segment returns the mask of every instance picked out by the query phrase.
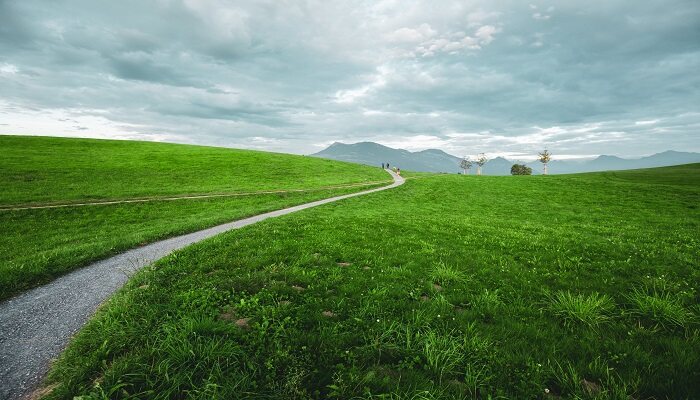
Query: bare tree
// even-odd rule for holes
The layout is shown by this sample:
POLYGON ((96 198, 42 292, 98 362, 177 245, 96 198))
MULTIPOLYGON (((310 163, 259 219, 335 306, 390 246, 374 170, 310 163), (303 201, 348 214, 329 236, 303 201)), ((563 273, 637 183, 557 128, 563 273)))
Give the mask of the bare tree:
POLYGON ((484 153, 480 153, 477 158, 476 162, 477 166, 478 164, 477 175, 481 175, 482 171, 482 167, 488 162, 488 159, 484 153))
POLYGON ((543 152, 539 153, 538 154, 539 158, 538 159, 543 165, 544 166, 543 173, 545 175, 547 175, 548 169, 548 164, 551 160, 551 154, 546 148, 543 152))
POLYGON ((472 162, 467 155, 461 160, 460 165, 461 169, 462 168, 465 175, 469 173, 470 168, 471 168, 473 163, 472 162))

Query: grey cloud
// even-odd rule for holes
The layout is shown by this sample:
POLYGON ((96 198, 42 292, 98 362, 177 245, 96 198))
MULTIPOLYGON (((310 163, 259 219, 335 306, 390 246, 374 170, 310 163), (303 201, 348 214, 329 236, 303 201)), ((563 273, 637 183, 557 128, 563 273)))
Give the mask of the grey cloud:
POLYGON ((150 54, 144 52, 139 51, 135 52, 127 52, 114 55, 109 57, 109 63, 115 75, 120 78, 127 79, 169 84, 175 86, 200 86, 204 84, 198 79, 181 73, 174 67, 158 61, 150 54))
POLYGON ((162 107, 163 106, 156 106, 148 109, 157 113, 208 119, 215 119, 237 121, 245 120, 249 122, 263 125, 279 127, 293 125, 282 116, 279 111, 266 106, 247 103, 224 105, 195 101, 188 104, 162 107))
MULTIPOLYGON (((436 7, 428 1, 362 3, 308 0, 288 2, 219 0, 97 3, 85 0, 64 0, 52 2, 0 0, 0 107, 5 115, 21 116, 23 112, 60 115, 56 122, 90 135, 101 135, 89 122, 97 118, 123 137, 223 145, 238 145, 306 153, 318 150, 315 145, 337 141, 377 140, 392 143, 433 144, 458 153, 472 150, 514 152, 532 151, 545 144, 571 154, 609 153, 632 156, 667 149, 700 151, 697 139, 700 121, 700 37, 700 4, 695 0, 651 1, 632 4, 622 1, 537 2, 534 9, 521 0, 448 2, 436 7)), ((13 124, 0 128, 0 133, 13 133, 13 124)))
POLYGON ((34 35, 31 29, 25 23, 20 16, 24 13, 18 9, 18 2, 4 1, 0 1, 0 45, 2 49, 25 48, 31 45, 34 35))

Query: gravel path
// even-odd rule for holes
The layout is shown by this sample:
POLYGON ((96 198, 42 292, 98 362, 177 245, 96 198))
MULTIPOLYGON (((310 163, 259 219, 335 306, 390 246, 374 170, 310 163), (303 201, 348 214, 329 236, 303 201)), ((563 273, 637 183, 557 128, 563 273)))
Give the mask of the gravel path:
POLYGON ((179 249, 226 231, 243 227, 266 219, 283 215, 348 198, 381 191, 402 185, 405 179, 389 171, 395 181, 391 185, 361 192, 325 199, 259 215, 153 243, 92 264, 61 277, 48 284, 25 292, 0 304, 0 399, 20 399, 29 397, 48 371, 51 361, 60 355, 72 336, 86 323, 99 305, 124 284, 135 271, 179 249))

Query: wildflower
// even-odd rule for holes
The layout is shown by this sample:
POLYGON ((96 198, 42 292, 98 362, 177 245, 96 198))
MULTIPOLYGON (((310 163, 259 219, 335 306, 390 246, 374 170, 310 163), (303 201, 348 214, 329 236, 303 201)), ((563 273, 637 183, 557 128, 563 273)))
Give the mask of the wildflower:
POLYGON ((547 388, 545 388, 544 391, 544 393, 548 394, 549 392, 550 394, 550 390, 547 388))

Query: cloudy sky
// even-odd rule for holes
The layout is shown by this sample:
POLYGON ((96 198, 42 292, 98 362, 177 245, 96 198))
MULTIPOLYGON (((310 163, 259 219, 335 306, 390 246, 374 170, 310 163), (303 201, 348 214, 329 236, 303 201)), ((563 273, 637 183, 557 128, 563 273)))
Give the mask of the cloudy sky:
POLYGON ((606 154, 636 157, 669 149, 700 152, 700 0, 481 1, 413 0, 356 1, 235 0, 71 1, 0 0, 0 134, 26 134, 152 140, 260 149, 307 154, 315 152, 334 142, 374 141, 411 150, 439 148, 459 156, 483 152, 520 158, 546 147, 562 158, 606 154))

